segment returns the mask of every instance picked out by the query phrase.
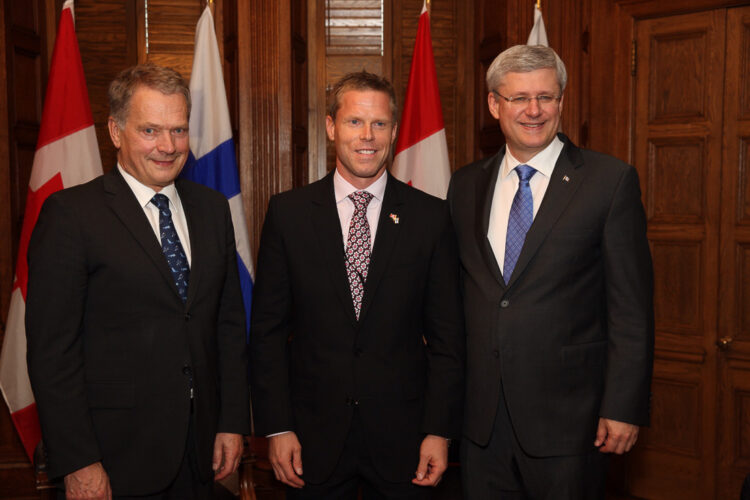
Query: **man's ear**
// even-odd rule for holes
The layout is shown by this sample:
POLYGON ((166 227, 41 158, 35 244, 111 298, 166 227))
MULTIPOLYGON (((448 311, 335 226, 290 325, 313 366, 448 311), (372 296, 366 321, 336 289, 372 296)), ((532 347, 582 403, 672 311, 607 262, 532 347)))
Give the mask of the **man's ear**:
POLYGON ((391 143, 393 144, 395 141, 397 136, 398 124, 399 123, 395 122, 393 127, 392 134, 391 143))
POLYGON ((334 141, 335 139, 335 122, 333 118, 329 115, 327 115, 326 118, 326 130, 327 136, 330 141, 334 141))
POLYGON ((121 144, 120 136, 121 132, 122 132, 115 119, 111 115, 108 119, 108 128, 111 140, 115 147, 115 148, 119 149, 121 144))
POLYGON ((500 103, 496 97, 493 92, 489 92, 487 97, 489 110, 491 114, 495 119, 499 119, 499 114, 498 107, 500 103))

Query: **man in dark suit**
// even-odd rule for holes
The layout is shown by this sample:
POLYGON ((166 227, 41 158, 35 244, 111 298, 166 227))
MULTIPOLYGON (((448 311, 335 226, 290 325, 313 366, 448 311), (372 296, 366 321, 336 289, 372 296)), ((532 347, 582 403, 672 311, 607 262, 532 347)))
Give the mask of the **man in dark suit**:
POLYGON ((612 157, 579 148, 558 132, 566 78, 565 66, 552 49, 540 46, 515 46, 500 54, 487 71, 489 111, 499 122, 508 144, 494 156, 459 169, 452 178, 448 199, 459 242, 467 333, 467 390, 461 465, 467 499, 514 498, 570 500, 602 498, 607 454, 628 452, 635 443, 640 425, 648 422, 653 343, 652 270, 636 169, 612 157))
POLYGON ((117 151, 118 165, 110 172, 86 184, 54 193, 45 203, 33 234, 28 253, 30 266, 26 316, 29 372, 38 408, 51 477, 64 477, 66 498, 211 498, 213 480, 228 476, 237 467, 242 451, 242 434, 249 433, 249 406, 246 376, 245 325, 237 271, 233 228, 227 201, 221 194, 178 177, 187 157, 190 96, 186 82, 175 70, 144 64, 123 71, 110 86, 109 132, 117 151))
POLYGON ((269 455, 276 477, 288 485, 288 498, 355 498, 361 485, 364 498, 422 498, 427 492, 422 486, 436 485, 446 467, 449 440, 459 434, 463 391, 464 336, 458 288, 458 263, 456 243, 445 203, 397 181, 385 171, 396 132, 395 94, 389 81, 367 72, 349 74, 334 86, 326 129, 336 148, 336 169, 317 183, 272 197, 262 231, 251 328, 251 388, 255 433, 270 436, 269 455))

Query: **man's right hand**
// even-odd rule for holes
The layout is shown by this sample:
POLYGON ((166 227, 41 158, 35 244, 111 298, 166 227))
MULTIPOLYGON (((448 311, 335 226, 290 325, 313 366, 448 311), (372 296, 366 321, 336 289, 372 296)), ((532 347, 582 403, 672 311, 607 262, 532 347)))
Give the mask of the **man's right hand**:
POLYGON ((65 491, 67 500, 112 500, 112 494, 108 476, 100 461, 68 474, 64 477, 65 491))
POLYGON ((304 482, 300 477, 303 473, 301 454, 301 446, 299 440, 294 432, 287 432, 269 437, 269 448, 268 455, 275 474, 276 479, 294 488, 303 488, 304 482))

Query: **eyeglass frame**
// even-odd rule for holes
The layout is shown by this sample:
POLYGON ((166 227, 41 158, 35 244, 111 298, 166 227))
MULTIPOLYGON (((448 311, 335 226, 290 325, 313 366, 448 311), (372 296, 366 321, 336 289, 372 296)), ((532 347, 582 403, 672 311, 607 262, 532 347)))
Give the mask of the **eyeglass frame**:
POLYGON ((553 96, 545 94, 541 94, 536 96, 525 96, 507 97, 501 94, 495 90, 490 91, 497 96, 503 98, 507 102, 512 105, 523 105, 523 107, 527 107, 533 100, 537 100, 537 105, 541 107, 552 104, 552 102, 556 101, 558 102, 562 99, 562 95, 553 96), (552 99, 548 102, 543 102, 539 99, 544 97, 548 97, 552 99))

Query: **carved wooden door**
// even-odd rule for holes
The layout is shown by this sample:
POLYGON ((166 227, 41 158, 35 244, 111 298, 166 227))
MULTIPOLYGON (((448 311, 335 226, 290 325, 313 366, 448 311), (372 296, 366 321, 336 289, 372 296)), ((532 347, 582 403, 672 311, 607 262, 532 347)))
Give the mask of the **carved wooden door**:
POLYGON ((640 20, 635 23, 634 162, 640 173, 649 226, 649 237, 654 261, 656 338, 651 427, 644 430, 638 447, 629 459, 629 493, 642 499, 738 499, 741 480, 750 469, 750 236, 750 188, 748 155, 750 142, 750 8, 716 10, 640 20))

